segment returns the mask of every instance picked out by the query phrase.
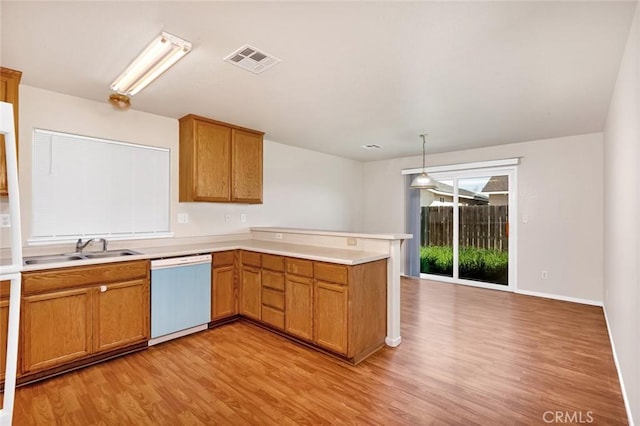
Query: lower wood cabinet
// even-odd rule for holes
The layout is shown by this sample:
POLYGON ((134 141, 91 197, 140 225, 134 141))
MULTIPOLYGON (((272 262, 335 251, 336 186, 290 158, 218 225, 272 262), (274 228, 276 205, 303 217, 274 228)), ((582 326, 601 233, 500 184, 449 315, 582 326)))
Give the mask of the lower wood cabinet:
POLYGON ((285 321, 285 328, 286 332, 305 340, 313 341, 313 279, 311 278, 288 274, 286 278, 286 298, 285 321))
POLYGON ((261 318, 261 270, 256 267, 243 265, 241 270, 240 295, 240 313, 243 315, 253 319, 260 320, 261 318))
POLYGON ((92 296, 93 290, 88 288, 79 288, 70 290, 56 291, 38 295, 24 297, 22 302, 21 341, 22 367, 21 371, 25 373, 40 371, 89 356, 92 352, 92 296))
POLYGON ((93 291, 93 353, 108 351, 146 340, 149 334, 149 282, 145 280, 136 280, 127 282, 104 285, 93 291))
POLYGON ((281 330, 284 330, 285 326, 285 314, 283 310, 277 309, 263 304, 261 314, 262 318, 261 319, 264 323, 281 330))
POLYGON ((318 345, 335 352, 345 355, 347 354, 348 328, 348 287, 344 285, 330 283, 318 280, 315 281, 314 288, 314 314, 313 318, 314 342, 318 345))
MULTIPOLYGON (((289 335, 341 356, 354 364, 383 346, 386 333, 386 260, 350 266, 244 251, 232 250, 213 254, 212 273, 212 320, 241 315, 280 330, 289 335)), ((143 260, 27 272, 23 273, 22 313, 20 326, 18 378, 28 381, 143 347, 150 334, 150 278, 149 261, 143 260)), ((2 281, 0 288, 0 380, 4 377, 9 281, 2 281)))
POLYGON ((268 254, 262 254, 262 293, 261 297, 262 309, 262 321, 270 326, 280 330, 285 330, 285 257, 268 254))
POLYGON ((357 265, 344 265, 322 262, 314 262, 287 258, 285 328, 286 332, 345 358, 355 364, 383 346, 386 333, 386 284, 387 272, 386 259, 357 265))
POLYGON ((19 375, 26 375, 40 372, 84 359, 90 359, 95 356, 145 342, 149 339, 150 327, 149 321, 150 307, 149 262, 145 260, 28 272, 23 273, 23 287, 22 308, 19 343, 20 360, 19 375))
POLYGON ((263 253, 244 250, 213 253, 212 282, 212 321, 235 317, 237 314, 336 354, 355 364, 383 346, 386 333, 386 301, 387 259, 355 265, 345 265, 263 253))
POLYGON ((249 251, 240 251, 240 275, 239 288, 240 292, 239 303, 239 308, 240 314, 255 320, 261 320, 262 316, 262 302, 261 298, 262 282, 262 275, 261 271, 262 261, 262 254, 249 251))
POLYGON ((9 302, 8 297, 9 295, 10 281, 0 281, 0 380, 4 380, 5 375, 6 359, 7 336, 8 326, 8 322, 9 302))
POLYGON ((234 251, 226 251, 213 254, 212 271, 212 299, 211 303, 212 311, 212 320, 214 321, 237 315, 238 309, 236 286, 236 268, 234 265, 236 255, 234 251))

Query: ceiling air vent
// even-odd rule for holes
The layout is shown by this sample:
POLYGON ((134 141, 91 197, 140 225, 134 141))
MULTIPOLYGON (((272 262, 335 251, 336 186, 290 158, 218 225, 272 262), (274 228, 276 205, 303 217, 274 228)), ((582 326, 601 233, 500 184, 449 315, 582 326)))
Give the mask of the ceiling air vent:
POLYGON ((280 62, 281 60, 267 53, 249 45, 245 45, 224 58, 225 61, 232 64, 249 71, 255 74, 259 74, 280 62))

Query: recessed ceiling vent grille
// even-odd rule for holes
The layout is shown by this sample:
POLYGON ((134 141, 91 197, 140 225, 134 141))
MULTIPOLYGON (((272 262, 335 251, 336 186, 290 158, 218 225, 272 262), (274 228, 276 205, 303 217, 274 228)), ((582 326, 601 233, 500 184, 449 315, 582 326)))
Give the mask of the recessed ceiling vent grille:
POLYGON ((261 73, 282 61, 281 60, 267 53, 249 45, 245 45, 224 58, 225 61, 256 74, 261 73))

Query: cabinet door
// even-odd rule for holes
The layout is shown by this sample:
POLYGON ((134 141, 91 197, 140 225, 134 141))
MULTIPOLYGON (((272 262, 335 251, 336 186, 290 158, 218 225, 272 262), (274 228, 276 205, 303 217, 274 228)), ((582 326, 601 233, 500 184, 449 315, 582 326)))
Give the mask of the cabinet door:
POLYGON ((314 342, 320 346, 338 353, 347 355, 348 323, 348 287, 321 281, 316 281, 314 291, 314 342))
POLYGON ((6 357, 7 341, 9 301, 5 296, 5 293, 8 297, 8 292, 10 285, 10 281, 0 281, 0 380, 4 380, 6 363, 6 357))
POLYGON ((192 201, 222 202, 230 200, 231 188, 231 129, 225 126, 209 122, 192 117, 187 117, 180 120, 180 171, 179 184, 180 194, 179 198, 181 202, 192 201))
POLYGON ((150 289, 148 280, 135 280, 127 282, 108 284, 94 289, 93 335, 93 349, 95 353, 112 350, 149 340, 149 323, 150 308, 149 299, 150 289))
POLYGON ((231 201, 247 203, 262 203, 263 171, 263 137, 258 134, 245 131, 238 129, 232 129, 232 188, 231 201))
POLYGON ((244 315, 251 318, 261 320, 261 270, 253 267, 242 266, 241 275, 241 295, 240 312, 244 315))
POLYGON ((237 303, 234 278, 234 266, 225 266, 223 267, 215 267, 212 271, 212 299, 211 303, 212 309, 212 321, 237 314, 237 303))
POLYGON ((87 288, 76 289, 23 297, 22 304, 20 346, 22 357, 22 373, 28 373, 46 369, 91 355, 92 348, 92 290, 87 288))
POLYGON ((289 333, 298 337, 311 341, 313 338, 313 279, 291 275, 287 275, 286 279, 285 318, 285 330, 289 333))
MULTIPOLYGON (((18 100, 19 84, 22 72, 0 67, 0 101, 11 103, 14 105, 15 139, 17 147, 18 141, 18 121, 19 105, 18 100)), ((0 196, 8 194, 8 187, 6 167, 6 158, 4 142, 4 136, 0 134, 0 196)))

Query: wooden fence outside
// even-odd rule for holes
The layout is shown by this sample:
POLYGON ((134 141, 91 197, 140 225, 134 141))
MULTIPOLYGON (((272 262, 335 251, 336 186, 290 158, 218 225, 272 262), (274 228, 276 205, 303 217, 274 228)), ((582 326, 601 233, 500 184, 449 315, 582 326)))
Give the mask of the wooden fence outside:
MULTIPOLYGON (((472 247, 504 251, 508 251, 508 206, 478 205, 476 206, 459 206, 459 213, 460 228, 459 233, 459 247, 472 247)), ((421 245, 452 246, 453 226, 453 206, 434 206, 421 208, 421 245)))

